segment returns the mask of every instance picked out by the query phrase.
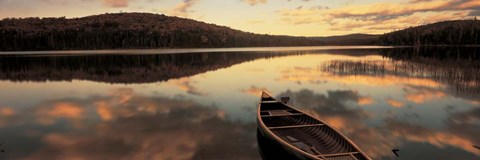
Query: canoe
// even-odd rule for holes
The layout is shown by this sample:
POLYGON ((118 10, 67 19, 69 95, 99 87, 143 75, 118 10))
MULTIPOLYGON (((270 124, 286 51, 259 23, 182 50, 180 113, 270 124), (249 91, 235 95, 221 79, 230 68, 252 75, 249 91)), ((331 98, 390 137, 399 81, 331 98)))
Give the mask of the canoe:
POLYGON ((292 160, 299 159, 297 158, 291 154, 290 154, 278 145, 273 141, 271 141, 262 135, 258 129, 257 130, 257 142, 258 146, 257 148, 262 160, 292 160))
POLYGON ((333 127, 317 118, 311 115, 297 109, 287 104, 288 98, 278 101, 269 94, 263 91, 258 108, 257 117, 258 129, 262 136, 275 143, 297 159, 308 160, 369 160, 371 159, 350 140, 333 127))

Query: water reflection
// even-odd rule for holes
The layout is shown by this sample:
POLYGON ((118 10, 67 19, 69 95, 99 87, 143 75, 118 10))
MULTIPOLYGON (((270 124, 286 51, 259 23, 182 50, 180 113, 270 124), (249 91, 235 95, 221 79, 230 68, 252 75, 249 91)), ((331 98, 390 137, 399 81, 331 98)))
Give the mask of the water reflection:
POLYGON ((69 159, 74 158, 99 159, 260 159, 259 148, 262 144, 257 142, 255 119, 259 93, 264 90, 279 96, 290 96, 293 104, 317 116, 339 129, 355 142, 373 159, 394 159, 391 149, 398 148, 402 159, 479 159, 480 151, 472 145, 480 145, 480 136, 479 59, 475 49, 428 49, 396 48, 391 49, 327 50, 322 51, 201 53, 184 54, 144 55, 8 56, 0 56, 0 117, 0 142, 6 142, 0 149, 8 150, 0 158, 23 159, 69 159))
POLYGON ((109 55, 88 55, 54 56, 26 56, 22 55, 16 56, 1 56, 0 61, 0 79, 15 81, 34 81, 38 82, 51 81, 92 80, 91 81, 114 83, 143 83, 163 81, 177 78, 186 77, 231 66, 240 63, 262 58, 269 58, 281 56, 300 54, 305 53, 300 51, 281 54, 273 52, 263 52, 243 53, 235 52, 227 53, 223 52, 215 53, 189 53, 169 55, 109 55))
MULTIPOLYGON (((475 48, 435 47, 426 47, 422 48, 409 48, 387 49, 382 50, 381 54, 386 57, 392 60, 370 60, 358 61, 338 60, 330 62, 324 66, 324 70, 343 76, 347 76, 351 75, 377 77, 381 76, 396 77, 406 77, 410 79, 430 79, 444 85, 448 90, 454 94, 473 98, 477 98, 480 93, 480 57, 475 48)), ((438 86, 438 84, 431 84, 438 86)))
MULTIPOLYGON (((74 55, 0 55, 0 79, 4 80, 19 81, 33 81, 37 82, 54 81, 89 80, 91 81, 114 83, 147 83, 192 76, 201 73, 203 73, 258 59, 294 55, 310 54, 315 52, 300 50, 295 51, 283 52, 262 51, 264 52, 223 52, 201 53, 161 54, 146 54, 144 55, 126 54, 74 55)), ((324 50, 333 53, 356 56, 373 54, 376 49, 364 48, 366 49, 360 49, 324 50)), ((255 72, 262 71, 262 68, 253 68, 249 70, 255 72)))
POLYGON ((20 110, 15 114, 7 109, 2 109, 3 116, 0 120, 3 124, 1 138, 9 146, 8 153, 9 158, 30 159, 230 159, 234 158, 245 159, 257 159, 255 151, 256 144, 255 133, 250 131, 255 129, 255 123, 241 123, 228 120, 224 112, 216 107, 201 105, 181 97, 173 98, 167 98, 160 96, 146 96, 137 94, 127 88, 112 90, 109 96, 94 96, 84 99, 72 98, 51 100, 43 103, 31 110, 20 110), (43 147, 27 150, 25 146, 39 146, 43 147), (240 150, 231 148, 240 148, 240 150))

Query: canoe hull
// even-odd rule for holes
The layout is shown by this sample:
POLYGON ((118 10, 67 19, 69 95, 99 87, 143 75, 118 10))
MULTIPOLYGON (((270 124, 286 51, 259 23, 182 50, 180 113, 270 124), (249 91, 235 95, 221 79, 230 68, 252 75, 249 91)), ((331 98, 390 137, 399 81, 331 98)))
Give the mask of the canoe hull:
POLYGON ((271 140, 273 139, 269 139, 263 135, 261 133, 259 129, 257 129, 257 134, 258 150, 260 155, 263 160, 278 160, 285 159, 292 160, 299 159, 294 155, 293 155, 284 149, 278 142, 274 141, 271 140))
POLYGON ((281 149, 278 151, 296 157, 292 159, 311 160, 335 159, 350 160, 371 160, 356 145, 337 130, 328 124, 309 114, 290 106, 283 101, 279 101, 264 92, 260 100, 257 113, 257 122, 259 135, 271 144, 279 147, 281 149))
MULTIPOLYGON (((289 159, 308 160, 315 160, 297 152, 292 149, 292 148, 281 143, 274 138, 273 139, 273 135, 267 132, 264 127, 260 127, 260 123, 258 129, 257 139, 259 142, 259 146, 261 151, 262 157, 265 160, 273 160, 282 157, 282 159, 289 159), (263 142, 263 146, 261 145, 260 144, 262 140, 263 142), (271 151, 274 149, 276 151, 271 151), (267 152, 270 151, 270 153, 267 152)), ((258 119, 257 122, 258 124, 258 119)))

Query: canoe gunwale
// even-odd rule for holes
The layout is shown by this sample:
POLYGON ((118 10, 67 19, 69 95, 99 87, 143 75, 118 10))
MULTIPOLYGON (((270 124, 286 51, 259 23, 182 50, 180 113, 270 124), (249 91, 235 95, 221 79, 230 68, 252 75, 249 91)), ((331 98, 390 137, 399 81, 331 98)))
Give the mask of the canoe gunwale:
MULTIPOLYGON (((272 127, 267 127, 262 118, 265 117, 274 117, 276 116, 269 116, 261 115, 261 110, 263 99, 263 95, 266 94, 274 99, 268 92, 263 91, 257 109, 257 118, 258 124, 260 129, 265 131, 265 133, 276 141, 283 145, 308 158, 318 160, 325 160, 329 157, 337 155, 338 154, 317 154, 315 155, 302 150, 291 144, 287 142, 272 131, 278 129, 284 129, 286 126, 272 127)), ((371 158, 366 155, 359 147, 344 135, 335 128, 329 124, 312 115, 297 109, 297 108, 293 107, 288 104, 282 102, 275 99, 276 102, 282 104, 299 113, 300 114, 283 115, 279 115, 276 117, 286 116, 294 116, 302 114, 309 117, 314 119, 320 122, 320 124, 300 125, 296 125, 288 126, 293 128, 310 127, 326 126, 333 130, 337 133, 345 140, 352 145, 356 152, 352 152, 338 153, 344 155, 350 155, 352 158, 357 159, 353 154, 360 154, 366 158, 366 159, 371 160, 371 158), (293 127, 295 126, 302 126, 300 127, 293 127)), ((276 103, 271 100, 267 100, 268 103, 276 103)))

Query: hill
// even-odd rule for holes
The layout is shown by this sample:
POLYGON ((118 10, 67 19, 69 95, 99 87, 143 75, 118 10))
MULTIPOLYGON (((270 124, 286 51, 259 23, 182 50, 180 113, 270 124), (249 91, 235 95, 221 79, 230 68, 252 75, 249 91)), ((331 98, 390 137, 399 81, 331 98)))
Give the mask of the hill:
POLYGON ((233 29, 228 27, 215 25, 189 19, 168 16, 156 14, 142 13, 119 13, 115 14, 105 14, 78 18, 68 19, 63 17, 59 18, 8 18, 0 21, 0 51, 40 50, 107 49, 148 48, 162 48, 166 47, 171 48, 242 47, 271 46, 298 46, 321 45, 322 42, 304 37, 279 36, 255 34, 233 29))
POLYGON ((380 36, 380 40, 381 44, 386 45, 407 45, 411 46, 426 45, 478 45, 480 42, 479 31, 480 33, 480 21, 476 19, 472 20, 463 20, 447 21, 424 25, 416 27, 411 27, 406 29, 385 34, 380 36))
POLYGON ((379 43, 379 39, 380 35, 366 34, 351 34, 347 35, 334 36, 322 37, 309 37, 312 39, 321 41, 326 45, 378 45, 379 43))

